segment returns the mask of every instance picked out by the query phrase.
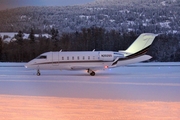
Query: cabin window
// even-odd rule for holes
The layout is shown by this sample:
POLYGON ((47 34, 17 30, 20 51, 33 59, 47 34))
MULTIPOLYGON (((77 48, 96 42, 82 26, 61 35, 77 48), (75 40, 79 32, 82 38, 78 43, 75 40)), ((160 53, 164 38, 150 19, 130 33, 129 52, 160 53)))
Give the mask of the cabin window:
POLYGON ((47 59, 47 56, 41 55, 42 56, 38 56, 37 59, 47 59))
POLYGON ((90 56, 88 56, 88 60, 90 60, 90 56))
POLYGON ((62 60, 64 60, 64 57, 62 57, 62 60))
POLYGON ((77 58, 79 61, 79 56, 77 58))
POLYGON ((83 61, 85 59, 84 55, 83 57, 83 61))
POLYGON ((69 60, 69 57, 67 57, 67 60, 69 60))
POLYGON ((74 60, 74 56, 73 55, 72 60, 74 60))

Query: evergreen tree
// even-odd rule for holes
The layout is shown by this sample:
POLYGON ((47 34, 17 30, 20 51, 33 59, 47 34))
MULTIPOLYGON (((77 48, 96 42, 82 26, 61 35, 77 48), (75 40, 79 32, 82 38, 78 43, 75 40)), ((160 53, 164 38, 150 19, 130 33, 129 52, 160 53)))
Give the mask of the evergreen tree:
POLYGON ((31 31, 28 37, 30 40, 30 41, 34 43, 35 42, 35 38, 34 31, 32 28, 31 31))
POLYGON ((18 32, 19 33, 15 35, 15 37, 17 41, 18 45, 17 46, 17 52, 16 50, 17 54, 16 52, 17 56, 17 61, 21 61, 19 62, 23 61, 23 51, 24 53, 23 44, 23 32, 21 30, 18 32))
POLYGON ((18 33, 18 34, 15 35, 15 37, 17 41, 18 44, 22 45, 23 43, 23 33, 20 29, 18 33))
POLYGON ((57 38, 59 33, 57 29, 52 28, 51 31, 51 39, 53 40, 57 40, 59 38, 57 38))

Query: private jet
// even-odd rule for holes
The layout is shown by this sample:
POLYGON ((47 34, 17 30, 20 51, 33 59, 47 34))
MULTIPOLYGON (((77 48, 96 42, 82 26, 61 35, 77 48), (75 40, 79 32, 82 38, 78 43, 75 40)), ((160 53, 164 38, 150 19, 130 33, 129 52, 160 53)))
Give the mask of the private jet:
POLYGON ((158 34, 148 33, 143 33, 125 50, 121 50, 116 52, 114 51, 94 51, 96 50, 90 51, 77 51, 65 52, 61 50, 60 51, 52 52, 47 52, 40 55, 34 59, 28 62, 24 67, 29 68, 37 70, 37 76, 41 76, 40 70, 86 70, 91 76, 95 76, 95 71, 118 67, 126 65, 144 61, 148 60, 152 58, 150 55, 146 55, 146 53, 149 48, 157 35, 158 34))

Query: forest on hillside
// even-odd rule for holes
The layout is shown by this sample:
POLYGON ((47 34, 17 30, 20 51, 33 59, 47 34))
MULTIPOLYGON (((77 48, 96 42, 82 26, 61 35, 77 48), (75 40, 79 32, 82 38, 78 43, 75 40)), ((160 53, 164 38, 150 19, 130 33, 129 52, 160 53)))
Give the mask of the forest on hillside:
POLYGON ((33 28, 35 33, 48 33, 52 28, 58 29, 59 33, 68 32, 73 32, 80 31, 84 28, 89 28, 93 26, 96 26, 104 28, 109 31, 114 29, 123 32, 135 31, 138 34, 145 32, 160 33, 176 33, 180 31, 180 15, 179 13, 180 9, 178 1, 166 0, 127 0, 126 2, 122 2, 126 0, 109 0, 105 2, 104 1, 97 4, 86 5, 76 6, 57 6, 41 7, 33 6, 10 9, 0 11, 0 32, 16 32, 19 30, 24 31, 22 32, 27 33, 33 28), (104 3, 109 5, 101 5, 104 3), (126 3, 130 3, 126 5, 122 5, 126 3), (137 3, 134 1, 138 1, 137 3))
MULTIPOLYGON (((115 30, 111 30, 109 31, 103 28, 94 26, 89 28, 84 28, 79 31, 69 33, 67 32, 60 34, 59 33, 57 29, 52 28, 50 32, 51 33, 51 37, 50 38, 44 37, 41 36, 37 37, 34 36, 34 31, 35 30, 31 29, 28 39, 24 39, 23 36, 23 32, 19 30, 18 34, 15 35, 16 41, 12 41, 8 43, 3 41, 3 37, 0 37, 0 61, 3 62, 26 62, 32 59, 45 52, 54 51, 91 51, 95 49, 97 51, 113 51, 124 50, 141 34, 138 34, 134 32, 133 31, 129 32, 120 33, 119 31, 115 30)), ((174 61, 180 61, 180 34, 172 34, 168 33, 170 34, 161 34, 157 37, 147 53, 153 57, 150 61, 157 61, 161 62, 174 61)))

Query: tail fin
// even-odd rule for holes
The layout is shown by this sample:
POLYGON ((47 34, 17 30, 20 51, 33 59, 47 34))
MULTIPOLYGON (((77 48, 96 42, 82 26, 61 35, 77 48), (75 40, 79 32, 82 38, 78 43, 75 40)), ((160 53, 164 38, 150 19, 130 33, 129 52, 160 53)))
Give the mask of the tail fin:
POLYGON ((132 54, 142 51, 148 51, 145 49, 149 48, 156 36, 158 36, 158 34, 148 33, 144 33, 140 35, 130 46, 127 50, 124 51, 131 54, 132 54))

